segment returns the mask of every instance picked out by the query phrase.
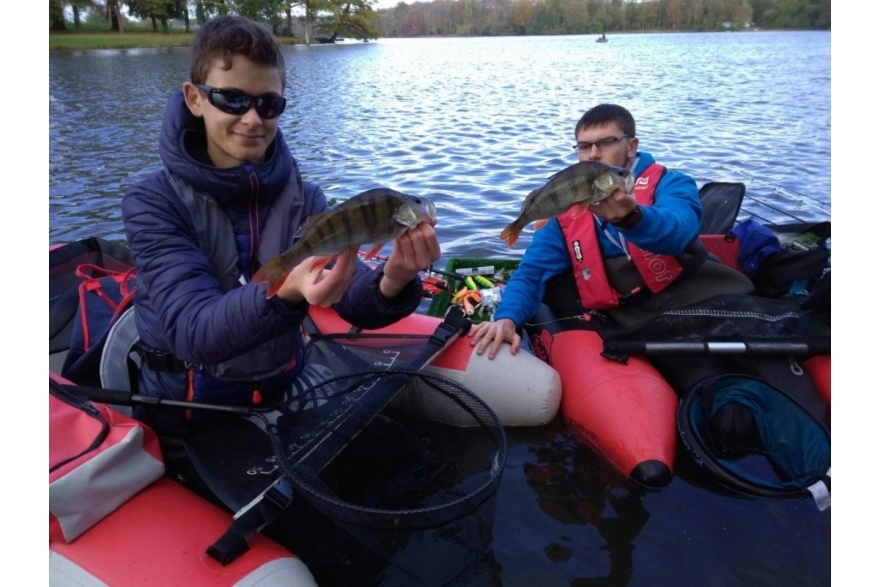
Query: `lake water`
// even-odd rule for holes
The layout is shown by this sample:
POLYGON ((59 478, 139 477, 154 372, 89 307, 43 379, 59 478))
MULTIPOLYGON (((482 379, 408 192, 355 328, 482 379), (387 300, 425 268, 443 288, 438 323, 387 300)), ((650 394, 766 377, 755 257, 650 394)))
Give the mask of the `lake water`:
MULTIPOLYGON (((286 46, 290 105, 279 123, 306 178, 321 184, 329 198, 346 198, 368 188, 384 185, 435 199, 440 220, 438 228, 446 257, 517 255, 531 242, 529 228, 512 251, 497 237, 502 228, 517 215, 522 198, 556 171, 574 162, 573 128, 580 115, 593 104, 609 101, 624 105, 635 115, 641 148, 666 165, 689 173, 698 181, 737 181, 747 183, 746 209, 771 221, 785 221, 790 216, 824 219, 830 215, 831 89, 830 32, 764 32, 612 36, 607 44, 595 43, 592 36, 424 39, 398 39, 333 46, 286 46)), ((156 145, 166 98, 187 76, 188 49, 159 49, 50 54, 50 241, 64 241, 94 234, 122 238, 119 195, 134 181, 159 167, 156 145)))
MULTIPOLYGON (((511 250, 497 236, 517 214, 524 195, 576 159, 572 151, 574 123, 586 109, 600 102, 619 102, 634 114, 642 147, 665 165, 690 173, 698 181, 738 181, 748 185, 744 212, 772 222, 831 219, 831 34, 827 32, 735 33, 615 35, 602 45, 592 36, 506 38, 399 39, 334 46, 286 47, 289 107, 279 122, 305 177, 322 185, 329 198, 346 198, 381 184, 435 200, 445 259, 463 256, 513 257, 532 241, 529 228, 511 250)), ((499 495, 493 550, 495 580, 506 586, 610 585, 823 586, 831 583, 831 517, 808 502, 737 499, 719 491, 683 456, 672 485, 663 491, 630 498, 608 484, 595 458, 558 426, 510 430, 510 455, 499 495), (536 467, 557 471, 553 480, 532 477, 536 467)), ((123 239, 118 200, 125 187, 159 167, 156 144, 166 98, 187 76, 188 49, 50 53, 49 242, 69 241, 92 235, 123 239)))

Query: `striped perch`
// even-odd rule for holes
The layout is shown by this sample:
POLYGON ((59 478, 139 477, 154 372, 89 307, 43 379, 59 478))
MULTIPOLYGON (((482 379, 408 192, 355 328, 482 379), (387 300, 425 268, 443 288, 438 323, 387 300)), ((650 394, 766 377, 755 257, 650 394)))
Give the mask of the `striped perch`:
POLYGON ((272 260, 257 271, 251 282, 268 284, 267 299, 275 295, 292 269, 304 260, 313 256, 317 257, 311 270, 327 264, 337 254, 345 250, 369 244, 374 246, 366 253, 366 259, 372 259, 385 244, 425 221, 433 225, 437 222, 435 206, 431 200, 404 194, 388 188, 376 188, 361 193, 325 212, 309 217, 302 229, 302 238, 292 247, 272 260))

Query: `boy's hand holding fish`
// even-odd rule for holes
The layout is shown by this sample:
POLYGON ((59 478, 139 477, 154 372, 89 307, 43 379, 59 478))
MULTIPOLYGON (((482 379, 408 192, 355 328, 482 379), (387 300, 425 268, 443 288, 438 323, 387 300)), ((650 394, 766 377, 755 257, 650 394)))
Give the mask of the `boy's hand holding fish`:
POLYGON ((322 265, 316 269, 312 269, 316 257, 309 257, 293 268, 287 276, 277 293, 278 297, 290 306, 294 306, 306 300, 311 305, 327 308, 341 300, 353 275, 358 254, 358 248, 353 248, 340 252, 332 268, 327 269, 322 265))

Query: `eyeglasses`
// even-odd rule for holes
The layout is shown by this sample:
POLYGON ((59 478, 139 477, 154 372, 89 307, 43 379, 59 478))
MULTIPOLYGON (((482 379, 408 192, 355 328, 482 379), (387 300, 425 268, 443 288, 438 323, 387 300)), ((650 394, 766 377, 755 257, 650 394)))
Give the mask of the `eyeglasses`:
POLYGON ((600 152, 618 142, 624 139, 630 138, 630 136, 626 134, 616 137, 611 137, 599 140, 593 143, 587 142, 579 142, 575 145, 572 148, 578 152, 584 152, 589 153, 595 145, 600 152))
POLYGON ((211 104, 218 109, 226 113, 236 115, 243 115, 250 110, 251 106, 255 104, 258 115, 263 119, 274 119, 282 114, 286 105, 286 97, 272 95, 252 96, 236 90, 221 89, 199 84, 194 84, 206 94, 211 104))

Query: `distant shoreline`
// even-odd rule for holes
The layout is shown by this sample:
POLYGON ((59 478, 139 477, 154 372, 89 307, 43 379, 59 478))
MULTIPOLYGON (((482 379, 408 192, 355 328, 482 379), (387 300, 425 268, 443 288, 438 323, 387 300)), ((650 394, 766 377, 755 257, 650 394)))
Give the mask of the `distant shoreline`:
MULTIPOLYGON (((177 31, 166 33, 156 33, 139 30, 125 33, 97 32, 49 32, 49 51, 81 51, 90 50, 189 47, 194 33, 190 32, 177 31)), ((709 31, 673 31, 657 30, 655 31, 621 31, 605 35, 609 38, 627 35, 656 34, 684 34, 696 32, 711 32, 709 31)), ((305 44, 305 39, 297 37, 277 37, 282 45, 305 44)), ((753 28, 736 31, 710 31, 715 32, 735 33, 770 32, 770 29, 759 29, 753 28)), ((598 36, 602 33, 585 33, 580 36, 598 36)), ((408 38, 435 38, 433 37, 405 37, 408 38)), ((404 37, 389 37, 387 38, 399 39, 404 37)), ((794 32, 786 28, 785 32, 794 32)), ((313 40, 314 45, 321 44, 313 40)))

